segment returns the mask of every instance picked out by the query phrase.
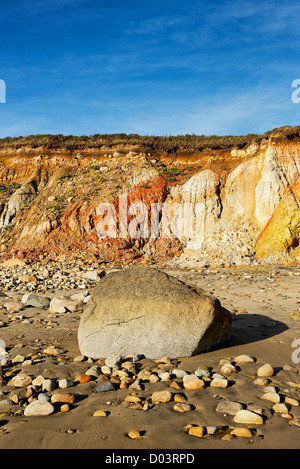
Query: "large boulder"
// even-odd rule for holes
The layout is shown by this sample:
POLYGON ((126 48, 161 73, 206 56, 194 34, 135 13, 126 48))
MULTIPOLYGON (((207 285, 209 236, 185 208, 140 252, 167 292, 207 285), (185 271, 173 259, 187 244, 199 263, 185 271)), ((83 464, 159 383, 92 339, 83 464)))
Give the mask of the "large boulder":
POLYGON ((78 335, 79 347, 82 354, 95 359, 115 355, 142 354, 148 358, 158 358, 162 356, 179 357, 191 356, 208 350, 225 340, 228 335, 232 320, 231 314, 221 306, 220 301, 203 290, 186 284, 157 269, 149 267, 137 267, 110 273, 100 280, 94 289, 80 320, 78 335))

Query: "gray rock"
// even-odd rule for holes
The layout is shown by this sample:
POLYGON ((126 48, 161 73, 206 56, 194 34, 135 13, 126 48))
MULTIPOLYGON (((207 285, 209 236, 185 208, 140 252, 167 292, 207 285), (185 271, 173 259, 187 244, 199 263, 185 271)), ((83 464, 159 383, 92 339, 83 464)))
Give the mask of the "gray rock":
POLYGON ((237 413, 238 412, 243 409, 243 405, 239 403, 234 401, 231 401, 223 400, 219 402, 216 409, 217 412, 223 412, 221 413, 232 415, 236 415, 237 413))
POLYGON ((119 354, 124 356, 136 353, 142 354, 148 358, 158 358, 163 356, 176 357, 190 356, 209 350, 214 346, 224 341, 228 335, 232 320, 231 314, 221 306, 219 300, 201 289, 190 286, 156 269, 148 267, 137 267, 120 271, 112 272, 99 281, 93 291, 90 299, 81 317, 78 333, 79 348, 82 354, 96 359, 119 354))
POLYGON ((50 402, 51 398, 50 396, 44 393, 39 393, 38 396, 38 400, 41 401, 46 402, 50 402))
POLYGON ((32 294, 29 294, 25 304, 26 307, 30 306, 35 307, 37 308, 48 309, 50 304, 51 299, 47 297, 42 296, 37 294, 32 294))
POLYGON ((115 383, 108 381, 99 385, 96 389, 96 391, 97 393, 102 392, 110 391, 118 389, 118 387, 115 383))

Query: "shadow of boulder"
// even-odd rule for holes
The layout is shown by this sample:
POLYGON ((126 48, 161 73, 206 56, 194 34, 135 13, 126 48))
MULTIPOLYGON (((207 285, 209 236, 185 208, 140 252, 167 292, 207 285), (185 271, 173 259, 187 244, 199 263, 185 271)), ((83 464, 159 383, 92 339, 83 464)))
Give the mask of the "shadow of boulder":
POLYGON ((277 335, 289 329, 288 326, 284 323, 264 315, 247 313, 248 314, 243 314, 235 315, 233 318, 229 337, 219 348, 223 348, 242 345, 263 340, 277 335))

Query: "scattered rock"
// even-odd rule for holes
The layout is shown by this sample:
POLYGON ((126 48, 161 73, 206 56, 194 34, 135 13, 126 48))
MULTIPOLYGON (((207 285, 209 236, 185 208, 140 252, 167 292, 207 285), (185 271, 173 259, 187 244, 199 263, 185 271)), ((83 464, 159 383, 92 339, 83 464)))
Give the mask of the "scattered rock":
POLYGON ((86 374, 82 374, 78 375, 75 379, 75 381, 80 382, 78 383, 82 384, 92 381, 92 377, 86 374))
POLYGON ((56 393, 51 396, 51 403, 53 404, 57 403, 61 403, 74 404, 75 400, 75 398, 74 394, 70 393, 56 393))
POLYGON ((236 427, 230 432, 232 436, 233 435, 239 437, 245 437, 249 438, 253 437, 254 434, 250 429, 241 427, 236 427))
POLYGON ((83 310, 84 305, 83 301, 81 301, 75 300, 65 296, 60 296, 62 297, 56 297, 51 300, 49 307, 49 311, 52 313, 63 313, 67 311, 74 312, 78 312, 83 310))
POLYGON ((175 411, 183 413, 190 412, 193 410, 193 406, 189 404, 185 403, 181 403, 179 402, 175 404, 173 410, 174 408, 174 412, 175 411))
POLYGON ((278 403, 273 406, 273 410, 278 413, 288 413, 289 411, 289 410, 286 404, 282 403, 278 403))
POLYGON ((247 410, 241 410, 236 413, 236 414, 233 419, 235 423, 247 424, 258 425, 263 424, 263 418, 259 415, 251 411, 247 410))
POLYGON ((24 413, 24 415, 28 417, 35 416, 47 416, 51 414, 55 411, 54 407, 50 402, 44 401, 36 400, 32 402, 25 408, 24 413))
POLYGON ((234 358, 233 361, 238 364, 242 364, 253 363, 255 362, 255 358, 245 354, 241 354, 243 355, 239 355, 234 358))
POLYGON ((16 387, 25 387, 31 384, 32 383, 32 379, 29 375, 22 373, 20 373, 11 380, 11 385, 12 385, 16 387))
POLYGON ((96 388, 96 392, 98 393, 101 392, 105 392, 114 390, 118 389, 118 386, 116 384, 109 381, 108 381, 101 384, 96 388))
POLYGON ((205 386, 205 382, 201 379, 196 376, 197 375, 192 374, 190 375, 185 375, 183 378, 183 385, 185 389, 200 389, 204 387, 205 386))
POLYGON ((267 392, 260 398, 266 400, 275 404, 281 403, 280 402, 281 399, 279 394, 275 392, 267 392))
MULTIPOLYGON (((38 308, 47 309, 48 309, 51 301, 50 298, 35 294, 34 295, 33 293, 28 295, 25 302, 24 302, 26 307, 30 307, 29 306, 38 308)), ((23 300, 24 296, 22 299, 23 300)))
POLYGON ((218 412, 225 413, 223 414, 235 415, 241 410, 243 409, 243 405, 237 402, 224 400, 221 400, 218 404, 216 410, 218 412))
POLYGON ((260 377, 261 378, 256 378, 253 382, 253 384, 260 386, 264 386, 268 385, 269 381, 268 379, 260 377))
POLYGON ((172 400, 172 393, 168 391, 155 391, 151 396, 152 402, 157 402, 166 403, 172 400))
POLYGON ((9 311, 7 312, 18 312, 24 309, 24 304, 20 301, 15 300, 12 300, 5 302, 3 306, 9 311))
POLYGON ((228 385, 228 380, 224 378, 217 378, 219 377, 215 378, 210 382, 210 386, 213 387, 217 387, 226 388, 228 385))
POLYGON ((260 367, 257 371, 257 376, 260 377, 269 377, 273 376, 274 372, 274 371, 273 367, 269 364, 264 364, 264 365, 260 367))
POLYGON ((138 430, 133 430, 135 431, 131 431, 128 433, 128 437, 131 439, 135 439, 133 440, 140 439, 145 435, 143 434, 146 432, 142 432, 138 430))
POLYGON ((93 415, 94 416, 106 417, 110 414, 106 411, 100 410, 98 410, 94 412, 93 415))
POLYGON ((203 437, 205 430, 206 429, 202 426, 192 426, 189 430, 188 432, 189 434, 200 438, 203 437))
POLYGON ((225 364, 221 367, 220 372, 223 374, 228 375, 232 373, 237 373, 238 371, 235 366, 230 363, 226 364, 225 364))

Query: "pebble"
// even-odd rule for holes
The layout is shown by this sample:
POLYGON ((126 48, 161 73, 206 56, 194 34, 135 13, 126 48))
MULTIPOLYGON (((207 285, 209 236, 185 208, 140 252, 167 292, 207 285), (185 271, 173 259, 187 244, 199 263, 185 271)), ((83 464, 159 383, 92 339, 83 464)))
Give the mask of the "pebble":
POLYGON ((235 423, 248 424, 258 425, 263 424, 263 418, 259 415, 255 413, 248 410, 241 410, 236 413, 236 414, 233 419, 235 423))
POLYGON ((51 400, 51 397, 45 393, 39 393, 37 398, 38 398, 39 401, 48 402, 52 401, 51 400))
POLYGON ((289 410, 286 404, 282 403, 278 403, 274 405, 273 408, 274 411, 280 413, 288 413, 289 411, 289 410))
POLYGON ((124 398, 124 402, 139 403, 143 402, 141 401, 143 400, 139 397, 135 395, 129 395, 124 398))
POLYGON ((151 374, 152 374, 151 370, 145 369, 143 369, 138 373, 137 378, 140 380, 145 381, 149 381, 150 379, 151 374))
POLYGON ((203 437, 205 430, 206 429, 202 426, 193 426, 189 429, 188 434, 191 435, 198 437, 203 437))
POLYGON ((108 412, 106 411, 100 410, 98 410, 94 412, 93 415, 93 416, 97 416, 104 417, 108 416, 108 412))
MULTIPOLYGON (((158 370, 158 376, 160 380, 165 382, 169 380, 170 378, 170 373, 168 372, 164 372, 160 371, 160 373, 158 370)), ((152 374, 151 375, 149 379, 149 381, 150 381, 152 374)))
POLYGON ((105 365, 106 365, 111 368, 120 364, 122 358, 120 354, 112 356, 106 358, 105 361, 105 365))
POLYGON ((56 393, 51 396, 51 402, 52 404, 57 403, 61 403, 74 404, 75 400, 75 398, 74 394, 68 393, 56 393))
POLYGON ((31 384, 32 383, 32 379, 29 375, 20 373, 12 379, 12 385, 16 387, 25 387, 31 384))
POLYGON ((195 375, 198 377, 208 377, 210 376, 210 372, 209 371, 206 367, 198 367, 196 371, 195 370, 195 375))
POLYGON ((82 374, 78 375, 75 379, 75 381, 81 383, 79 384, 84 384, 90 382, 92 379, 92 377, 86 374, 82 374))
POLYGON ((61 412, 67 412, 71 409, 70 408, 69 404, 63 404, 60 409, 61 412))
POLYGON ((101 372, 101 370, 98 366, 94 365, 96 366, 93 366, 86 371, 85 374, 89 376, 95 377, 95 378, 99 376, 101 372))
POLYGON ((217 406, 216 411, 219 412, 226 414, 232 415, 236 415, 237 413, 238 412, 243 409, 243 405, 239 403, 234 401, 231 401, 223 400, 219 402, 217 406))
POLYGON ((245 354, 241 354, 241 355, 236 356, 233 360, 235 363, 240 364, 254 363, 255 362, 255 358, 245 354))
POLYGON ((258 377, 260 378, 256 378, 253 382, 253 384, 260 386, 265 386, 269 384, 267 383, 271 382, 266 378, 258 377))
POLYGON ((159 382, 160 380, 159 376, 153 373, 150 375, 149 382, 153 384, 159 382))
POLYGON ((220 372, 223 374, 228 375, 232 373, 237 373, 238 371, 235 366, 229 363, 228 363, 226 364, 225 364, 221 367, 220 372))
POLYGON ((226 388, 228 385, 228 381, 227 379, 223 377, 224 378, 215 378, 211 381, 210 386, 213 387, 217 387, 226 388))
POLYGON ((131 439, 141 439, 143 437, 143 433, 145 433, 138 430, 133 430, 135 431, 131 431, 128 433, 128 437, 131 439))
POLYGON ((274 375, 274 370, 272 366, 273 365, 268 364, 264 364, 264 365, 259 368, 258 368, 257 372, 257 376, 260 377, 270 377, 274 375))
POLYGON ((194 390, 203 388, 205 385, 204 381, 193 374, 189 375, 185 375, 183 378, 183 385, 185 389, 194 390))
POLYGON ((275 404, 281 403, 280 402, 280 395, 278 393, 274 392, 267 392, 260 398, 266 400, 275 404))
POLYGON ((45 379, 42 375, 38 375, 32 382, 33 385, 36 386, 42 386, 43 383, 45 379))
POLYGON ((54 406, 49 402, 45 401, 35 400, 36 401, 32 401, 25 409, 24 412, 24 416, 47 416, 51 414, 55 411, 54 406))
POLYGON ((166 403, 172 400, 172 393, 168 391, 155 391, 151 396, 152 403, 153 402, 157 402, 166 403))
POLYGON ((183 393, 178 393, 174 394, 174 402, 181 403, 182 403, 186 402, 187 398, 183 393))
POLYGON ((109 381, 108 381, 101 384, 96 388, 96 392, 98 393, 101 392, 105 392, 114 390, 118 389, 118 386, 116 384, 109 381))
POLYGON ((299 401, 296 399, 292 398, 288 396, 285 397, 285 401, 288 405, 289 404, 293 406, 299 406, 299 401))
POLYGON ((174 412, 175 411, 183 413, 190 412, 193 410, 193 406, 190 406, 192 405, 185 403, 179 402, 175 404, 173 410, 174 408, 174 412))
POLYGON ((207 426, 206 429, 207 434, 209 435, 213 435, 217 432, 218 428, 217 426, 207 426))
POLYGON ((56 389, 56 383, 51 379, 44 379, 42 383, 42 390, 45 391, 50 392, 55 389, 56 389))
POLYGON ((64 389, 70 387, 74 384, 72 380, 65 378, 58 380, 58 386, 60 389, 64 389))
POLYGON ((300 418, 294 418, 288 423, 290 424, 300 427, 300 418))
MULTIPOLYGON (((179 369, 173 369, 172 372, 173 375, 177 377, 175 378, 182 379, 186 374, 187 376, 187 372, 183 370, 179 369)), ((197 374, 196 376, 198 376, 197 374)))
POLYGON ((232 435, 234 435, 238 437, 253 437, 253 433, 250 429, 241 427, 236 427, 238 428, 234 428, 230 433, 232 435))

